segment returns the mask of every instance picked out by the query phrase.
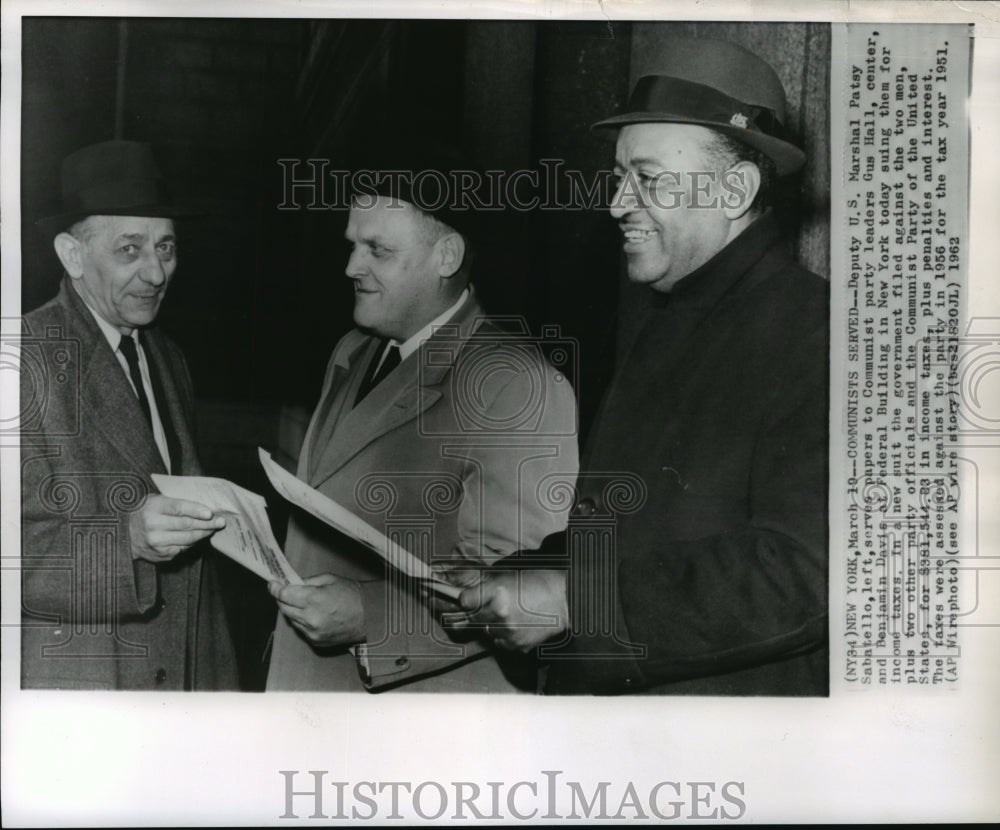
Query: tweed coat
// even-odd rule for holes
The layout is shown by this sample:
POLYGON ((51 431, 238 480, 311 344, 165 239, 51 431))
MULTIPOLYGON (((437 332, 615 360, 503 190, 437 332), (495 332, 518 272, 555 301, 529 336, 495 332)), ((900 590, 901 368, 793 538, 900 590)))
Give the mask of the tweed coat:
MULTIPOLYGON (((129 516, 155 488, 149 474, 166 471, 147 420, 121 366, 88 308, 65 277, 56 298, 24 317, 21 355, 22 583, 22 687, 76 689, 231 689, 237 686, 234 653, 214 575, 202 562, 209 545, 197 545, 164 565, 133 558, 128 527, 129 516)), ((159 377, 163 399, 180 446, 181 457, 173 462, 174 474, 196 475, 201 472, 193 440, 193 389, 182 353, 163 334, 152 328, 143 330, 144 351, 159 377)))
MULTIPOLYGON (((571 500, 558 500, 565 484, 573 484, 578 467, 575 397, 569 381, 545 362, 537 346, 506 334, 485 320, 473 295, 452 317, 354 407, 355 396, 380 341, 355 329, 343 338, 332 355, 320 400, 304 440, 296 474, 428 562, 447 565, 488 564, 523 547, 537 546, 546 535, 564 528, 571 500)), ((408 691, 510 692, 526 685, 534 692, 534 674, 512 657, 500 665, 478 641, 451 637, 430 614, 418 590, 369 551, 298 510, 292 515, 285 547, 288 560, 302 577, 329 572, 361 582, 368 642, 355 650, 314 648, 280 615, 275 632, 268 678, 268 690, 378 690, 399 685, 408 691)))
POLYGON ((827 646, 828 282, 794 264, 782 247, 775 222, 766 215, 666 295, 650 294, 650 308, 610 386, 589 437, 569 534, 547 540, 541 554, 572 557, 571 614, 576 637, 542 650, 550 659, 546 692, 813 695, 827 693, 827 646), (583 541, 604 538, 604 548, 583 541), (597 607, 602 617, 583 619, 597 607))

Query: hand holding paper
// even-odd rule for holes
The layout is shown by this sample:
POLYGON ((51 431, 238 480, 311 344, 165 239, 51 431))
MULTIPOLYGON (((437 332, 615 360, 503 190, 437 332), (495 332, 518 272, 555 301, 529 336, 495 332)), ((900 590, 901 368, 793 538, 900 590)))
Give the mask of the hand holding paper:
POLYGON ((211 545, 266 580, 296 585, 302 582, 285 558, 274 538, 266 512, 266 502, 262 497, 225 480, 214 478, 152 474, 153 481, 164 495, 204 505, 225 519, 225 526, 211 537, 211 545))
POLYGON ((129 516, 129 532, 133 558, 140 558, 155 563, 167 562, 192 545, 224 527, 225 519, 220 515, 215 515, 204 504, 153 494, 148 497, 140 510, 129 516))
POLYGON ((451 623, 455 629, 483 627, 495 645, 511 650, 527 652, 566 630, 569 625, 566 572, 562 570, 539 570, 526 571, 504 570, 492 572, 478 585, 465 589, 460 596, 460 603, 468 615, 453 615, 451 623))
MULTIPOLYGON (((284 585, 304 585, 303 581, 294 571, 274 539, 266 511, 266 502, 262 497, 223 479, 188 476, 170 476, 154 474, 153 479, 164 495, 203 505, 225 519, 225 526, 211 537, 212 545, 263 578, 284 585)), ((396 568, 410 576, 424 580, 428 588, 456 601, 461 589, 445 581, 428 565, 352 513, 287 472, 271 459, 270 455, 261 449, 259 454, 262 465, 275 489, 285 498, 340 531, 360 541, 396 568)), ((310 617, 308 624, 318 632, 323 627, 310 617)))
POLYGON ((301 585, 285 585, 275 582, 269 584, 269 592, 277 600, 279 609, 296 629, 300 631, 313 645, 324 647, 339 647, 355 645, 364 641, 366 637, 363 608, 360 588, 357 582, 341 578, 331 574, 321 574, 305 579, 301 585))

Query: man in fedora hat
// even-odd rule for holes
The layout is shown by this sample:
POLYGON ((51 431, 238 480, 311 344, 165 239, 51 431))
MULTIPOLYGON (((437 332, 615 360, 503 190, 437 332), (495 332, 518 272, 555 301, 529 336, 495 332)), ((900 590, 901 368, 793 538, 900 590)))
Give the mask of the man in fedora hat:
POLYGON ((497 645, 538 652, 547 662, 545 688, 550 693, 626 693, 815 695, 827 693, 827 548, 828 290, 826 281, 796 265, 783 250, 768 202, 775 178, 797 171, 806 157, 785 135, 785 94, 779 78, 766 62, 732 43, 677 39, 663 46, 664 65, 638 81, 625 112, 594 125, 617 136, 615 171, 620 181, 610 211, 622 229, 628 278, 649 287, 645 315, 608 389, 588 441, 568 532, 547 539, 540 549, 509 558, 485 573, 483 582, 460 596, 469 616, 457 624, 484 626, 497 645))
MULTIPOLYGON (((545 481, 573 480, 578 467, 575 398, 568 379, 547 363, 539 346, 523 332, 508 333, 486 318, 469 281, 477 215, 460 200, 456 176, 472 170, 457 151, 427 142, 411 142, 408 147, 386 146, 354 174, 357 183, 345 235, 352 248, 345 271, 354 288, 354 328, 334 349, 319 401, 304 440, 297 467, 298 477, 356 514, 435 568, 477 567, 540 540, 565 526, 569 505, 546 495, 545 481)), ((291 517, 285 549, 290 564, 306 579, 303 586, 270 585, 281 613, 275 630, 267 690, 505 692, 534 691, 534 668, 512 654, 499 663, 477 638, 448 636, 434 616, 430 597, 362 545, 298 510, 291 517)))
POLYGON ((149 146, 137 142, 110 141, 82 148, 65 159, 62 168, 63 211, 38 223, 51 237, 65 274, 57 297, 24 317, 21 357, 22 511, 22 688, 127 689, 165 690, 236 688, 235 663, 220 596, 194 545, 223 526, 225 521, 202 505, 157 495, 150 473, 198 474, 200 470, 193 439, 193 390, 183 355, 153 324, 178 262, 173 219, 187 213, 167 200, 149 146))

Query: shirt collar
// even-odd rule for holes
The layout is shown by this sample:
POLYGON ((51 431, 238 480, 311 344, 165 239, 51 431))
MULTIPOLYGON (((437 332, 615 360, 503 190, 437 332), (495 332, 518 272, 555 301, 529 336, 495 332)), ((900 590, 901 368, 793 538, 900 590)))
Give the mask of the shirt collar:
POLYGON ((459 298, 453 305, 427 324, 416 333, 402 343, 396 340, 390 340, 390 345, 398 346, 401 360, 405 360, 408 356, 415 352, 422 342, 430 337, 436 328, 446 323, 454 316, 470 295, 469 289, 465 288, 459 298))

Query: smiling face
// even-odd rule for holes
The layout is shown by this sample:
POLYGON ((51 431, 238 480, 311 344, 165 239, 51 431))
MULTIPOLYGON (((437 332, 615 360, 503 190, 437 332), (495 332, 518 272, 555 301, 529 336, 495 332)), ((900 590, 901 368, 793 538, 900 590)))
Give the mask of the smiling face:
POLYGON ((75 226, 72 233, 60 233, 55 240, 56 251, 79 293, 91 308, 127 336, 135 328, 149 325, 154 321, 176 266, 176 242, 172 220, 165 218, 110 216, 93 216, 75 226))
POLYGON ((403 342, 451 306, 463 287, 451 278, 461 262, 452 263, 449 246, 457 235, 435 226, 432 220, 408 203, 380 197, 362 206, 358 201, 353 202, 345 235, 353 247, 346 269, 346 276, 354 281, 355 293, 354 320, 357 326, 381 336, 403 342))
POLYGON ((709 129, 695 125, 667 123, 643 123, 622 127, 617 142, 615 173, 620 180, 610 211, 623 231, 628 276, 632 281, 649 285, 657 291, 668 292, 676 282, 703 264, 737 235, 746 223, 731 221, 732 210, 727 213, 724 182, 716 155, 713 151, 714 135, 709 129))

